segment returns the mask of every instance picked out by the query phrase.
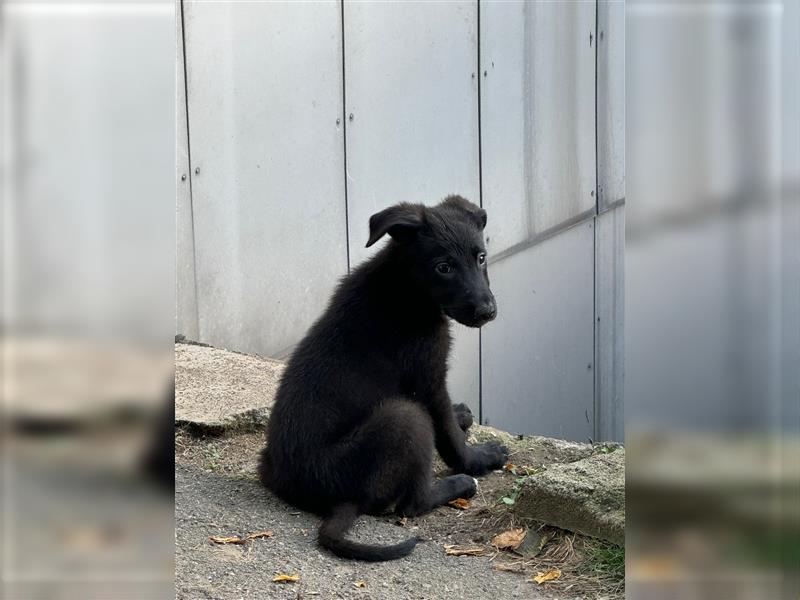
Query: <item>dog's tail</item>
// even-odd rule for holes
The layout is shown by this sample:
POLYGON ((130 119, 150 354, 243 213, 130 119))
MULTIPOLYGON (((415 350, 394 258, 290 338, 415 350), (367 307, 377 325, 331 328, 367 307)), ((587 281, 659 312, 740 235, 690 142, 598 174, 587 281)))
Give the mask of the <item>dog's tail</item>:
POLYGON ((329 516, 325 517, 320 525, 318 539, 321 545, 340 557, 374 562, 397 559, 409 555, 420 540, 416 538, 411 538, 398 544, 389 546, 381 546, 358 543, 344 539, 346 533, 360 514, 356 505, 352 504, 340 504, 333 508, 329 516))

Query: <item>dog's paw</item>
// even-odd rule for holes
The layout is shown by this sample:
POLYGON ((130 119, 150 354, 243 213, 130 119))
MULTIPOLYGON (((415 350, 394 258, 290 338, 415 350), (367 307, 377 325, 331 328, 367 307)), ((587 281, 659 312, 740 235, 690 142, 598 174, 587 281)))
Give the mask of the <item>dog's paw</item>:
POLYGON ((477 480, 470 476, 462 474, 452 476, 453 494, 455 497, 462 498, 472 498, 476 493, 478 484, 477 480))
POLYGON ((466 473, 470 475, 479 476, 493 470, 501 468, 507 462, 508 456, 508 451, 507 447, 497 442, 489 442, 487 443, 468 447, 469 457, 466 467, 466 473))
POLYGON ((502 468, 508 462, 508 447, 497 442, 489 442, 478 446, 483 449, 485 465, 488 470, 493 470, 502 468))
POLYGON ((472 412, 466 404, 460 403, 462 404, 453 405, 453 412, 460 429, 465 432, 471 427, 474 421, 472 412))

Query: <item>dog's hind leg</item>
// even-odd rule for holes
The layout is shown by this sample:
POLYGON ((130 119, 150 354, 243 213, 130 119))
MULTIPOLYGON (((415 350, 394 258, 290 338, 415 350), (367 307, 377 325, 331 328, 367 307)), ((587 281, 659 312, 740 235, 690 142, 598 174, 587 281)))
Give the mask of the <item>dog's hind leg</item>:
POLYGON ((433 455, 435 444, 432 419, 417 403, 402 399, 385 402, 375 410, 351 441, 344 461, 336 461, 354 471, 352 477, 362 481, 361 489, 364 494, 361 501, 362 507, 368 512, 379 511, 396 504, 406 497, 424 494, 431 488, 433 455))
POLYGON ((376 409, 336 456, 335 463, 350 485, 350 502, 358 502, 361 512, 375 514, 393 505, 397 513, 409 516, 422 514, 459 497, 471 497, 476 492, 476 482, 471 476, 460 474, 433 481, 432 462, 435 443, 432 419, 423 408, 410 401, 399 399, 385 403, 376 409))
POLYGON ((459 474, 446 477, 433 483, 431 487, 424 491, 418 490, 416 494, 405 497, 397 504, 396 513, 405 516, 418 516, 458 498, 469 498, 475 495, 477 488, 477 481, 469 475, 459 474))
POLYGON ((337 475, 331 479, 332 485, 331 493, 342 500, 322 522, 319 533, 319 543, 341 557, 373 561, 398 558, 411 552, 417 540, 413 538, 394 546, 383 547, 358 543, 346 539, 345 535, 360 513, 376 514, 400 502, 405 498, 422 498, 423 505, 428 506, 431 493, 431 466, 434 448, 433 424, 429 415, 418 405, 406 400, 399 399, 385 402, 376 408, 360 426, 327 453, 325 470, 337 475))
MULTIPOLYGON (((402 420, 412 444, 404 444, 401 439, 392 441, 393 435, 385 436, 395 428, 384 431, 384 440, 391 446, 396 446, 397 454, 390 458, 384 468, 384 481, 397 481, 397 465, 405 463, 407 470, 403 479, 401 496, 397 500, 395 507, 396 512, 404 516, 418 516, 458 498, 471 498, 477 491, 477 482, 473 477, 462 474, 450 476, 434 482, 431 473, 432 454, 434 445, 434 436, 429 415, 416 405, 402 400, 394 406, 389 405, 389 410, 402 420), (393 471, 395 476, 387 475, 393 471)), ((454 412, 460 416, 459 423, 464 422, 464 432, 472 423, 472 414, 468 407, 462 404, 453 407, 454 412)), ((392 425, 396 427, 397 420, 392 419, 392 425)))

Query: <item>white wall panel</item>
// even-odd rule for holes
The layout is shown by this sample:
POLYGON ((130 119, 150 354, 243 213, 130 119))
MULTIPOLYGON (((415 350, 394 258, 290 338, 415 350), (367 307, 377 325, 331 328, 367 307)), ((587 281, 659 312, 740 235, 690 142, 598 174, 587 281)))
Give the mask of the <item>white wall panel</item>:
POLYGON ((176 314, 176 333, 182 334, 192 340, 197 340, 199 335, 195 279, 194 236, 192 216, 189 144, 185 88, 182 8, 179 1, 176 5, 176 22, 177 54, 175 80, 176 124, 176 314))
POLYGON ((595 205, 595 2, 490 2, 481 4, 481 115, 483 182, 483 203, 493 220, 493 230, 489 237, 489 251, 496 254, 592 209, 595 205))
POLYGON ((336 3, 186 2, 184 8, 188 71, 189 122, 192 151, 192 184, 200 337, 211 344, 278 357, 296 343, 323 308, 336 281, 347 269, 344 182, 343 127, 335 121, 342 116, 342 62, 340 5, 336 3))
POLYGON ((624 406, 623 402, 625 357, 624 350, 624 291, 625 206, 621 205, 598 216, 595 243, 596 271, 595 275, 596 331, 595 337, 596 349, 596 425, 595 440, 624 441, 624 406))
POLYGON ((484 328, 482 339, 483 407, 483 422, 515 433, 528 433, 584 441, 594 436, 593 245, 595 241, 592 222, 577 225, 539 244, 507 257, 489 266, 498 305, 498 318, 484 328))
POLYGON ((599 202, 601 209, 616 201, 625 197, 625 3, 621 0, 601 0, 598 4, 597 91, 597 157, 599 202))
MULTIPOLYGON (((479 177, 477 64, 477 6, 476 2, 387 3, 367 2, 344 4, 345 42, 347 138, 347 181, 351 264, 356 264, 374 253, 376 248, 365 249, 370 215, 392 204, 403 201, 434 204, 450 193, 457 193, 479 203, 479 177)), ((478 380, 478 331, 455 326, 455 341, 449 385, 454 401, 465 402, 477 412, 479 395, 478 380)))

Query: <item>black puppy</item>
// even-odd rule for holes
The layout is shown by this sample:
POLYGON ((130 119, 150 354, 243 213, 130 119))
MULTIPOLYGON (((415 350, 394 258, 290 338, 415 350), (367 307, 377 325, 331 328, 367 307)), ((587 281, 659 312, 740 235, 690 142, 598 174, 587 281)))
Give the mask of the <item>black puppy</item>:
POLYGON ((450 196, 435 207, 400 203, 371 216, 368 247, 388 232, 392 239, 381 251, 342 280, 325 311, 293 353, 283 376, 268 427, 267 447, 263 450, 259 470, 262 481, 281 498, 298 507, 325 516, 319 531, 319 543, 341 557, 375 561, 394 559, 410 554, 418 540, 413 538, 393 546, 373 546, 345 540, 343 536, 360 514, 378 514, 393 506, 399 515, 416 516, 459 497, 469 498, 476 493, 476 477, 505 464, 508 450, 499 444, 465 445, 465 431, 473 419, 464 405, 453 408, 446 388, 447 360, 451 343, 448 316, 467 326, 479 327, 496 317, 496 305, 489 284, 482 232, 486 224, 486 211, 458 196, 450 196), (434 482, 432 476, 433 447, 456 474, 434 482))

